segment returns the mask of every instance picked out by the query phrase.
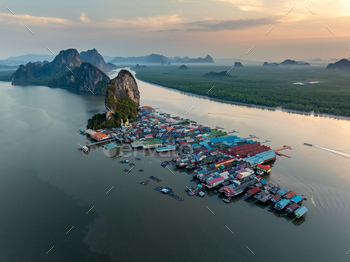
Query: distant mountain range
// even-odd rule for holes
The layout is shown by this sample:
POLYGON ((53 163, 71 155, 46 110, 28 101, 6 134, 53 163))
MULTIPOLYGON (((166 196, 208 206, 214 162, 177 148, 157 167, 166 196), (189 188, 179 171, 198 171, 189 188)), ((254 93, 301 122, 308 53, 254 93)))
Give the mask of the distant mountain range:
POLYGON ((167 57, 163 55, 157 54, 151 54, 146 56, 130 57, 115 57, 110 61, 113 63, 151 63, 160 64, 181 63, 214 63, 214 62, 213 58, 209 55, 208 55, 204 58, 198 57, 200 58, 190 58, 186 56, 181 58, 182 57, 175 56, 177 57, 167 57))
POLYGON ((337 70, 350 70, 350 61, 346 59, 342 59, 338 61, 337 62, 328 64, 326 68, 326 69, 337 70))
POLYGON ((27 55, 23 55, 14 57, 13 56, 8 58, 4 60, 0 60, 0 65, 7 65, 11 66, 23 64, 26 64, 30 62, 46 61, 51 62, 55 57, 54 55, 50 55, 34 54, 25 54, 27 55))
POLYGON ((310 66, 310 64, 306 62, 302 61, 298 61, 289 59, 287 59, 285 60, 279 64, 274 62, 275 63, 272 63, 264 62, 263 66, 266 66, 273 67, 281 65, 282 66, 310 66))
POLYGON ((66 49, 68 50, 63 50, 56 56, 52 62, 30 62, 25 65, 21 65, 12 76, 12 85, 19 85, 38 84, 56 87, 63 87, 73 89, 77 91, 86 91, 95 94, 104 94, 110 79, 100 68, 107 69, 112 68, 113 65, 106 64, 102 56, 98 53, 96 49, 90 50, 86 52, 82 52, 82 57, 76 49, 66 49))

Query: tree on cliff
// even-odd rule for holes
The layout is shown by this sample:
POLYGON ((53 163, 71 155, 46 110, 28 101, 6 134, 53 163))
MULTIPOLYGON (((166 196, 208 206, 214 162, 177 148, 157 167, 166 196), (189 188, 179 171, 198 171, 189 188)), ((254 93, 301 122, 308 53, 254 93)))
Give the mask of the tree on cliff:
POLYGON ((109 83, 107 87, 105 99, 106 113, 98 116, 96 115, 89 119, 88 123, 87 128, 95 129, 107 127, 118 127, 121 123, 121 118, 125 122, 127 119, 131 122, 136 120, 137 116, 137 110, 139 105, 140 97, 140 93, 135 79, 129 71, 125 70, 121 70, 116 78, 112 79, 109 83))

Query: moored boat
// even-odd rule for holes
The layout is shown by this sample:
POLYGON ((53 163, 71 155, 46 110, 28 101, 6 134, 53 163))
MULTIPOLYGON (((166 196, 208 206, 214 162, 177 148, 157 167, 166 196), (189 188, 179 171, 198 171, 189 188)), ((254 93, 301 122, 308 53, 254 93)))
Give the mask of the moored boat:
POLYGON ((88 153, 89 151, 89 150, 88 146, 83 146, 82 149, 84 153, 88 153))
POLYGON ((170 194, 172 191, 172 189, 168 187, 166 187, 160 190, 160 192, 164 194, 170 194))
POLYGON ((222 201, 226 203, 230 203, 231 198, 222 198, 222 201))

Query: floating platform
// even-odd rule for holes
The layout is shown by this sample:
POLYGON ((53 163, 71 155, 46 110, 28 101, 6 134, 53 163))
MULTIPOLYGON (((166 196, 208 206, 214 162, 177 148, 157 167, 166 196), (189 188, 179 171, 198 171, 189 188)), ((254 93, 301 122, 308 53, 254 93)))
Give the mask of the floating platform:
POLYGON ((149 178, 157 182, 161 182, 161 179, 158 178, 153 176, 150 176, 149 178))
POLYGON ((179 196, 174 194, 174 193, 171 188, 165 187, 166 188, 162 187, 157 187, 153 189, 159 192, 161 192, 171 197, 180 202, 184 201, 184 199, 183 198, 179 196))

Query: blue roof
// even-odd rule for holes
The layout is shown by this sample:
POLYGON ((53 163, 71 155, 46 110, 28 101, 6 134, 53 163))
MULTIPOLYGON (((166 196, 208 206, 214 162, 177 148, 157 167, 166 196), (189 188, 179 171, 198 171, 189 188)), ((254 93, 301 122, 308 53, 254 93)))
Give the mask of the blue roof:
POLYGON ((277 191, 277 194, 282 197, 284 195, 288 192, 287 191, 286 189, 281 189, 277 191))
POLYGON ((283 199, 279 201, 275 204, 275 208, 279 210, 280 210, 282 209, 290 203, 290 200, 288 199, 283 199))
POLYGON ((296 195, 292 197, 291 200, 292 202, 296 203, 300 202, 303 198, 303 197, 299 195, 296 195))
POLYGON ((305 206, 302 206, 295 211, 294 212, 295 215, 300 218, 300 217, 304 215, 308 210, 305 206))

